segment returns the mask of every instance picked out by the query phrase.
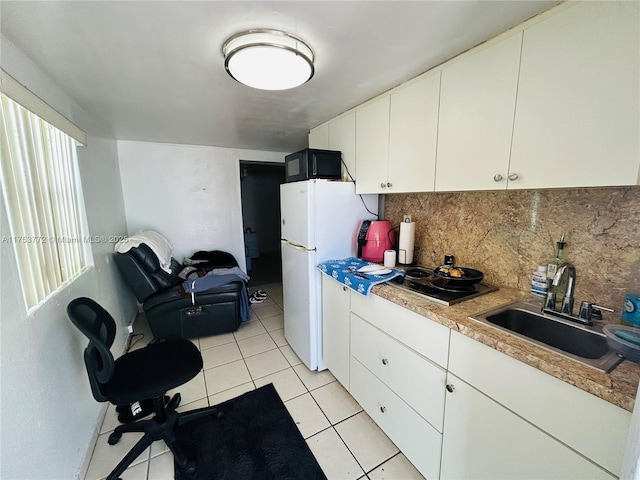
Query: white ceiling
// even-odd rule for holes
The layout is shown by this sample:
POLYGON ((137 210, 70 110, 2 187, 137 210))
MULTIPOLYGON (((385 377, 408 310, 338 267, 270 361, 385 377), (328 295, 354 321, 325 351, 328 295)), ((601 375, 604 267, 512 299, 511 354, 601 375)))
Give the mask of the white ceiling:
POLYGON ((219 146, 292 152, 305 146, 309 129, 403 82, 559 3, 555 1, 353 1, 19 1, 1 0, 1 33, 64 89, 87 112, 110 125, 117 139, 219 146), (251 28, 274 28, 291 32, 308 42, 316 54, 316 74, 308 83, 293 90, 274 92, 256 91, 235 82, 224 70, 221 46, 230 35, 251 28))

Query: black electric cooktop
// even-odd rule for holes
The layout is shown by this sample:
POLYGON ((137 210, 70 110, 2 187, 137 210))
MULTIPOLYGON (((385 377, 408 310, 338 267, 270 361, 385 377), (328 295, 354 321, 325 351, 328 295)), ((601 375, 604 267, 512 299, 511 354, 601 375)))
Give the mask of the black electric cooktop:
POLYGON ((433 269, 421 266, 412 266, 407 268, 405 276, 399 276, 394 278, 387 283, 392 286, 409 292, 436 303, 443 305, 452 305, 473 298, 498 290, 497 287, 481 282, 470 285, 452 286, 454 285, 443 285, 438 282, 433 282, 433 269))

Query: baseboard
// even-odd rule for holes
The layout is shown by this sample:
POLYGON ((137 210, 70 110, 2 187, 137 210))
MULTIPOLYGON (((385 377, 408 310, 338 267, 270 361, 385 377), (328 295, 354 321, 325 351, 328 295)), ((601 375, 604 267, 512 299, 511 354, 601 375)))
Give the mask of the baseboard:
MULTIPOLYGON (((85 454, 85 458, 84 459, 77 477, 78 480, 83 480, 86 476, 96 444, 100 435, 100 431, 104 422, 110 404, 108 402, 99 404, 103 407, 98 417, 98 422, 95 427, 91 437, 90 444, 85 454)), ((120 356, 125 354, 129 350, 133 334, 127 331, 125 338, 124 348, 120 356)), ((132 319, 127 324, 127 326, 131 325, 135 330, 135 324, 139 313, 135 312, 132 319)))
POLYGON ((77 480, 85 480, 88 470, 98 439, 100 435, 100 431, 105 419, 108 409, 109 403, 105 403, 100 405, 102 406, 101 413, 98 417, 99 421, 96 425, 93 432, 91 437, 89 446, 86 451, 84 458, 77 476, 77 480))

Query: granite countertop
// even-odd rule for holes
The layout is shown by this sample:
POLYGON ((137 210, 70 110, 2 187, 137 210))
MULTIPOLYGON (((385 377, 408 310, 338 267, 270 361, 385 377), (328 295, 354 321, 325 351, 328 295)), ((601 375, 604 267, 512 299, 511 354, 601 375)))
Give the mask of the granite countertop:
POLYGON ((450 306, 442 306, 384 283, 373 287, 370 292, 461 333, 512 357, 629 411, 633 411, 634 402, 640 378, 640 365, 626 360, 608 374, 603 373, 564 356, 517 337, 499 329, 469 318, 470 315, 514 301, 531 299, 531 295, 526 292, 510 288, 502 288, 495 292, 450 306))

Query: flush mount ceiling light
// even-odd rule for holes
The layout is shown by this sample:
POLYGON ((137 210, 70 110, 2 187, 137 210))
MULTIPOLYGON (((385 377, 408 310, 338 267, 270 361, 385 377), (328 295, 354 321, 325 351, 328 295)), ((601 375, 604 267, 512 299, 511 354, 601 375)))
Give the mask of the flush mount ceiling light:
POLYGON ((291 34, 277 30, 265 29, 253 29, 234 35, 223 44, 223 52, 225 59, 225 67, 230 76, 239 82, 254 88, 266 90, 285 90, 299 86, 311 79, 314 73, 313 52, 305 42, 291 34))

